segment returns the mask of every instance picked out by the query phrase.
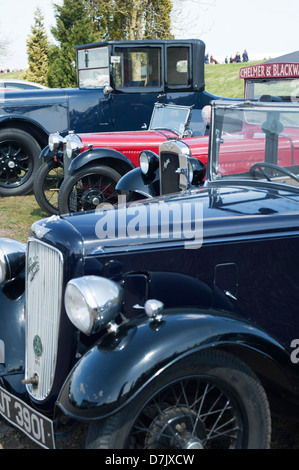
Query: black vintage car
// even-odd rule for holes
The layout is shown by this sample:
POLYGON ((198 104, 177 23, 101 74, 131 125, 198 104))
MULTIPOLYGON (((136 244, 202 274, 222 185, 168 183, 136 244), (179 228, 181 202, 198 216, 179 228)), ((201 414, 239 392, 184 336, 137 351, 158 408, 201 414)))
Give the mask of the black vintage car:
MULTIPOLYGON (((42 149, 47 146, 49 134, 58 132, 65 136, 71 131, 78 133, 116 131, 139 130, 148 126, 153 108, 155 102, 182 104, 200 109, 215 97, 205 91, 204 72, 204 59, 205 45, 201 40, 162 40, 110 41, 76 46, 78 81, 78 88, 13 91, 1 91, 0 96, 0 196, 27 194, 32 190, 35 173, 41 162, 40 155, 42 149)), ((44 160, 50 159, 54 164, 54 154, 45 155, 44 160)))
POLYGON ((140 202, 99 208, 95 211, 50 217, 33 224, 26 246, 12 240, 0 240, 0 316, 0 413, 44 447, 54 447, 56 428, 68 418, 90 424, 86 444, 90 448, 165 449, 268 448, 271 440, 271 416, 277 413, 299 417, 298 329, 299 271, 299 108, 296 104, 215 102, 212 107, 212 118, 208 166, 204 185, 199 188, 191 187, 194 169, 188 153, 188 145, 180 142, 162 143, 160 157, 163 162, 161 180, 167 183, 168 169, 177 165, 177 192, 140 202), (227 124, 233 125, 229 134, 227 124))

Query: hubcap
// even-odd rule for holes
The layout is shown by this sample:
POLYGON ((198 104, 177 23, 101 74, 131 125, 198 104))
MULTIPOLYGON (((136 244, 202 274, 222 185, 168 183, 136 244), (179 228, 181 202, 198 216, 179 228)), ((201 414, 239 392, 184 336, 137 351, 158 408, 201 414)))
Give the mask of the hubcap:
POLYGON ((206 439, 206 434, 205 427, 201 420, 197 418, 197 416, 195 412, 185 407, 173 407, 166 410, 155 419, 151 425, 150 433, 147 439, 147 444, 148 448, 161 448, 184 449, 205 449, 202 441, 206 439))
POLYGON ((8 167, 11 169, 15 168, 16 165, 15 162, 10 160, 8 163, 8 167))

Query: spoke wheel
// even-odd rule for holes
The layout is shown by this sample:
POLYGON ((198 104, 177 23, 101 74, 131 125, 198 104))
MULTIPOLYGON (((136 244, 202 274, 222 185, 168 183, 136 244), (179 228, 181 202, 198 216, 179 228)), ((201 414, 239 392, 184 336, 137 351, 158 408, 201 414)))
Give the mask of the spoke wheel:
POLYGON ((51 215, 59 213, 58 204, 58 197, 59 189, 62 183, 63 179, 64 172, 63 167, 61 162, 56 162, 52 160, 43 163, 37 172, 36 177, 34 183, 34 191, 35 197, 40 207, 47 213, 51 215))
POLYGON ((109 167, 103 166, 87 166, 80 171, 66 178, 62 184, 59 191, 58 202, 60 213, 65 213, 83 211, 95 209, 99 204, 108 203, 114 206, 118 201, 118 193, 115 187, 121 176, 117 171, 109 167))
POLYGON ((91 424, 87 439, 87 447, 94 448, 163 449, 226 449, 269 448, 271 424, 269 407, 266 395, 260 383, 252 371, 236 358, 225 353, 212 351, 203 354, 195 355, 177 364, 158 376, 136 399, 123 409, 103 422, 91 424))
POLYGON ((0 195, 6 196, 26 194, 32 190, 35 172, 40 164, 39 161, 40 147, 35 140, 30 135, 23 131, 18 129, 4 129, 0 131, 0 195))

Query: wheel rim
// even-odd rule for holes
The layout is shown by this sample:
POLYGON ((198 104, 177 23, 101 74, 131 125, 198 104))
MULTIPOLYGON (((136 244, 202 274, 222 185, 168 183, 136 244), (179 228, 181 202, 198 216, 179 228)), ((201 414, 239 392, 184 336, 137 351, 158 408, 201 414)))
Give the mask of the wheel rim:
POLYGON ((20 143, 13 141, 4 141, 0 143, 0 186, 7 188, 12 188, 17 187, 25 183, 31 175, 33 171, 33 160, 32 156, 20 143))
POLYGON ((44 197, 49 205, 54 209, 58 209, 58 197, 59 189, 63 181, 64 172, 62 166, 54 166, 50 167, 43 181, 42 190, 44 197))
POLYGON ((158 392, 143 408, 135 420, 127 439, 127 448, 170 449, 203 449, 242 448, 246 439, 246 425, 242 411, 232 392, 223 385, 210 378, 195 377, 186 379, 180 379, 158 392))
POLYGON ((103 175, 91 174, 79 179, 72 187, 68 197, 68 208, 70 212, 82 211, 94 209, 100 204, 105 202, 113 205, 117 203, 117 198, 118 194, 115 188, 116 182, 111 178, 103 175))

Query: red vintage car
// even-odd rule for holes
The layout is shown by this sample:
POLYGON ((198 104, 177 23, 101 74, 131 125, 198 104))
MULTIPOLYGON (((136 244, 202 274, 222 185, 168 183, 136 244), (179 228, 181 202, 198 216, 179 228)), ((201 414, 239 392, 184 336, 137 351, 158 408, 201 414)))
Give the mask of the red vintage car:
POLYGON ((125 173, 139 166, 139 155, 141 151, 146 149, 158 154, 160 144, 165 141, 176 140, 180 138, 184 140, 196 136, 203 136, 206 131, 208 116, 204 115, 207 107, 202 110, 194 109, 190 106, 155 104, 148 130, 134 131, 76 134, 70 133, 64 138, 58 134, 50 134, 49 139, 49 144, 44 150, 41 156, 45 159, 37 174, 34 185, 35 196, 41 208, 50 214, 63 213, 82 210, 88 210, 105 201, 112 202, 118 198, 115 189, 116 184, 125 173))
MULTIPOLYGON (((281 114, 280 119, 275 119, 275 113, 270 113, 273 103, 269 103, 269 112, 255 113, 249 112, 253 103, 247 102, 248 112, 243 110, 239 112, 239 120, 236 112, 233 119, 228 117, 224 122, 221 136, 214 135, 215 145, 219 147, 217 167, 214 171, 220 179, 228 175, 235 175, 239 178, 243 174, 254 171, 267 179, 275 175, 271 154, 277 146, 278 161, 274 162, 286 171, 290 168, 299 165, 299 118, 294 107, 294 113, 281 114), (268 161, 264 162, 265 146, 267 146, 268 161)), ((198 186, 204 183, 205 173, 202 164, 206 165, 209 149, 209 141, 207 137, 195 137, 187 140, 183 139, 163 143, 160 147, 159 157, 150 151, 143 151, 140 155, 140 166, 124 175, 117 185, 117 190, 128 193, 131 200, 163 195, 198 186)), ((227 115, 232 106, 231 102, 227 109, 227 115)))

